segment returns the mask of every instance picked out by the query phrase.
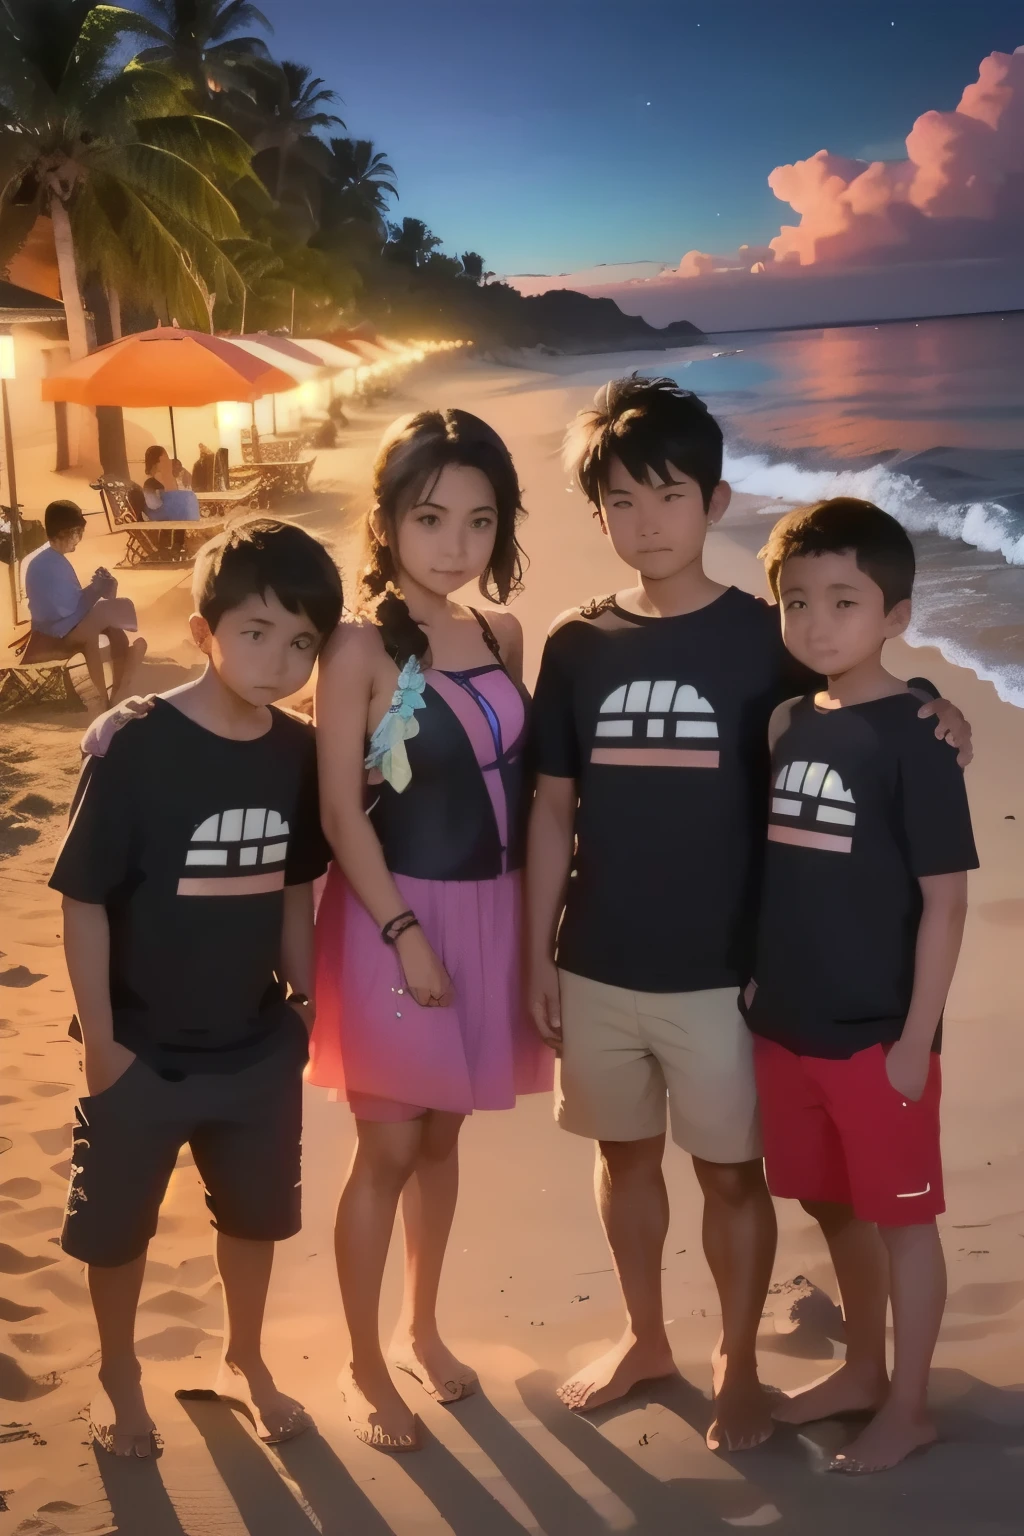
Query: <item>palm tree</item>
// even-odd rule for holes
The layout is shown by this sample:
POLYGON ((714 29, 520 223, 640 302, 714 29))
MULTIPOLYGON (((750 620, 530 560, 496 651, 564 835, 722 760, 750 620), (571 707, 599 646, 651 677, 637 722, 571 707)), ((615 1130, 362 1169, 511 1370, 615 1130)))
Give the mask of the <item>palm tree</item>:
POLYGON ((388 226, 389 240, 385 250, 391 259, 405 265, 420 269, 430 256, 441 244, 441 240, 430 231, 422 220, 405 217, 400 225, 392 224, 388 226))
POLYGON ((317 134, 318 130, 345 125, 337 115, 324 109, 338 101, 337 93, 327 88, 323 78, 313 76, 310 68, 292 61, 283 61, 278 72, 257 85, 255 99, 259 122, 250 138, 261 170, 269 171, 263 178, 280 203, 285 197, 293 164, 323 176, 329 169, 330 153, 317 134))
POLYGON ((358 222, 382 229, 389 197, 399 196, 394 182, 395 172, 383 153, 376 151, 372 141, 333 136, 329 141, 330 161, 325 180, 327 184, 324 209, 324 225, 336 226, 351 222, 358 222))
POLYGON ((178 82, 151 67, 117 63, 126 38, 139 19, 133 13, 89 0, 0 0, 0 225, 12 209, 21 223, 29 210, 51 217, 72 358, 82 357, 90 349, 81 289, 86 275, 94 271, 108 288, 124 282, 132 295, 190 316, 206 313, 206 291, 237 286, 240 279, 218 242, 241 233, 235 209, 216 183, 250 176, 248 146, 223 122, 193 114, 178 82))
POLYGON ((485 260, 478 252, 463 252, 460 258, 464 275, 478 285, 483 281, 485 274, 485 260))
POLYGON ((254 76, 276 69, 264 41, 255 35, 237 35, 243 26, 274 30, 265 15, 249 0, 142 0, 143 15, 135 35, 150 39, 153 45, 138 55, 138 62, 170 68, 188 82, 198 102, 208 106, 212 95, 226 92, 252 96, 254 76))

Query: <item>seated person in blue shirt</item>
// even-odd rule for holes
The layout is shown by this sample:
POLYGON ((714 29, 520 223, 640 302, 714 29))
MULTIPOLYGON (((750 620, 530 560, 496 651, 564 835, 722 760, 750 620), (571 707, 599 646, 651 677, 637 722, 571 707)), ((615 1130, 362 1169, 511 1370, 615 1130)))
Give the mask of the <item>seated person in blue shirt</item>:
POLYGON ((159 445, 150 445, 145 454, 145 479, 143 487, 148 519, 155 521, 199 521, 201 513, 197 499, 191 488, 191 478, 183 469, 179 460, 171 460, 165 448, 159 445))
POLYGON ((57 500, 45 509, 44 524, 48 542, 30 556, 24 567, 24 582, 33 631, 62 642, 68 654, 83 651, 91 681, 99 694, 101 712, 137 689, 137 672, 146 651, 146 642, 140 638, 129 644, 126 632, 138 629, 134 603, 117 595, 117 579, 102 567, 97 569, 85 589, 67 556, 79 545, 85 530, 85 518, 79 506, 68 500, 57 500), (113 679, 111 691, 107 690, 100 644, 105 633, 109 642, 113 679))

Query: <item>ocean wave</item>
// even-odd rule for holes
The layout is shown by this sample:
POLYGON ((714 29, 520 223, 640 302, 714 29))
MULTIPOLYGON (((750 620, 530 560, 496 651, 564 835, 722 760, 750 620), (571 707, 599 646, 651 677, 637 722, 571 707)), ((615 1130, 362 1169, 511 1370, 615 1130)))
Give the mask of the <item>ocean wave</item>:
POLYGON ((848 469, 815 468, 750 452, 726 453, 725 476, 736 491, 767 496, 795 505, 843 494, 872 501, 895 517, 910 533, 934 533, 966 543, 985 553, 998 554, 1010 565, 1024 566, 1024 514, 993 500, 954 502, 938 500, 915 477, 879 463, 848 469))

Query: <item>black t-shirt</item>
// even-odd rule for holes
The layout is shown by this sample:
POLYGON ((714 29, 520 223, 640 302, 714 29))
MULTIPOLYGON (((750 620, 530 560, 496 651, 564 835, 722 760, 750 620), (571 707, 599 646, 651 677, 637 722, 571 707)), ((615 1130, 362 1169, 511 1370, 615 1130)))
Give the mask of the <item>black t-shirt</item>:
POLYGON ((112 740, 106 757, 86 761, 66 837, 49 884, 76 901, 105 905, 110 921, 110 980, 115 1038, 159 1070, 173 1073, 234 1071, 272 1050, 278 1029, 301 1023, 284 1003, 278 978, 285 885, 308 883, 324 872, 329 854, 319 823, 314 730, 275 708, 270 731, 255 741, 224 739, 196 724, 170 703, 159 699, 150 715, 125 725, 112 740))
POLYGON ((933 721, 917 719, 919 701, 907 693, 833 710, 818 710, 812 694, 798 701, 773 753, 769 825, 755 973, 757 989, 747 1016, 751 1029, 801 1054, 843 1059, 869 1046, 899 1039, 913 990, 916 939, 922 906, 919 878, 976 869, 978 863, 963 775, 949 746, 935 738, 933 721))
POLYGON ((546 643, 534 703, 534 765, 541 774, 576 779, 579 797, 574 865, 557 946, 557 961, 565 970, 636 991, 677 992, 736 985, 750 976, 769 764, 767 728, 773 709, 784 699, 809 686, 810 675, 784 651, 777 609, 734 587, 700 610, 676 617, 643 619, 606 600, 562 625, 546 643), (607 611, 617 625, 607 629, 594 619, 607 611))

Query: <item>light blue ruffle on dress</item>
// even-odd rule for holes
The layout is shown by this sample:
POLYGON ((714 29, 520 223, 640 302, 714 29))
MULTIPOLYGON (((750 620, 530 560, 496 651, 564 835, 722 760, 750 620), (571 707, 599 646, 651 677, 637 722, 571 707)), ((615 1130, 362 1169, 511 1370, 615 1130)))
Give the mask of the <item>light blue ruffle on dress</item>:
POLYGON ((389 709, 372 734, 365 762, 366 770, 379 769, 383 778, 400 794, 411 782, 411 771, 405 743, 419 733, 419 724, 413 712, 425 708, 424 690, 426 681, 416 656, 410 658, 401 670, 389 709))

